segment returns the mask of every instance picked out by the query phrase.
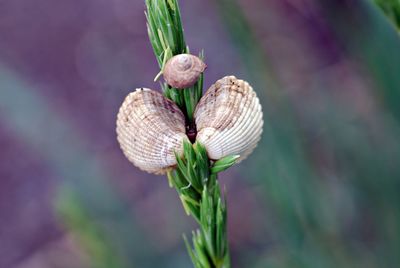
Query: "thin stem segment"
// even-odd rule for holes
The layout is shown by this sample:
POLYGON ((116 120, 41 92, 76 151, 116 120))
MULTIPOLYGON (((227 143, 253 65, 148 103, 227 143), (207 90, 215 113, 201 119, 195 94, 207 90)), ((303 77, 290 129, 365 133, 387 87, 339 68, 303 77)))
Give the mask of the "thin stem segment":
MULTIPOLYGON (((147 11, 146 13, 148 33, 151 44, 158 63, 161 70, 156 79, 162 74, 166 62, 173 56, 184 53, 189 53, 189 49, 186 44, 184 37, 179 6, 176 0, 146 0, 147 11)), ((165 83, 162 86, 164 95, 176 103, 186 115, 188 123, 192 123, 194 110, 202 95, 203 81, 203 73, 200 78, 194 86, 183 90, 174 88, 165 83)), ((203 53, 200 53, 199 57, 204 58, 203 53)))
MULTIPOLYGON (((205 147, 198 143, 193 144, 188 141, 184 141, 184 156, 176 155, 177 163, 177 168, 167 174, 170 186, 175 188, 179 195, 186 213, 194 218, 200 226, 199 230, 192 232, 192 245, 184 235, 184 240, 195 268, 226 268, 230 267, 227 233, 227 212, 225 199, 221 195, 220 187, 217 178, 217 173, 222 171, 233 165, 238 157, 230 156, 213 163, 208 157, 205 147)), ((179 6, 176 0, 146 0, 147 11, 146 15, 149 38, 161 71, 156 78, 162 74, 166 62, 175 55, 190 52, 184 39, 179 6)), ((188 129, 195 124, 193 116, 197 104, 202 96, 203 88, 203 74, 193 87, 185 89, 176 89, 165 83, 161 85, 165 96, 175 102, 181 109, 185 115, 188 129)), ((199 57, 204 58, 203 51, 199 57)))
POLYGON ((184 236, 186 245, 193 263, 196 268, 213 267, 230 267, 227 233, 226 226, 227 212, 225 200, 221 196, 220 187, 217 178, 217 174, 210 171, 216 166, 208 159, 206 149, 201 144, 197 143, 193 145, 188 141, 184 143, 184 157, 177 156, 178 162, 177 169, 168 173, 168 176, 172 185, 177 191, 187 214, 192 216, 198 223, 201 229, 194 232, 192 240, 193 248, 190 245, 186 237, 184 236))

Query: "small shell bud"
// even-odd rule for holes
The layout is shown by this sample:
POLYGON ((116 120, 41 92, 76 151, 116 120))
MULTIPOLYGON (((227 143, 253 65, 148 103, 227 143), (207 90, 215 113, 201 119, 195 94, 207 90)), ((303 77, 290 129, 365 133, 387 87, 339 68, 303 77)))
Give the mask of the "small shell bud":
POLYGON ((166 63, 164 67, 163 74, 165 81, 171 86, 175 88, 181 89, 188 88, 194 85, 198 80, 202 72, 203 73, 207 66, 200 58, 193 55, 187 54, 181 54, 173 57, 166 63))
POLYGON ((240 155, 239 161, 244 159, 253 151, 261 137, 263 124, 263 118, 262 109, 257 96, 253 89, 248 83, 233 76, 228 76, 219 80, 209 88, 198 104, 195 111, 194 115, 198 133, 197 134, 196 140, 205 146, 210 159, 217 160, 229 155, 240 155))
POLYGON ((185 133, 185 119, 183 114, 175 103, 167 99, 161 94, 155 91, 148 89, 137 89, 136 91, 129 94, 124 101, 119 111, 116 124, 117 138, 121 148, 128 160, 141 169, 150 173, 162 174, 177 164, 176 162, 175 151, 179 154, 183 154, 183 141, 188 138, 185 133))

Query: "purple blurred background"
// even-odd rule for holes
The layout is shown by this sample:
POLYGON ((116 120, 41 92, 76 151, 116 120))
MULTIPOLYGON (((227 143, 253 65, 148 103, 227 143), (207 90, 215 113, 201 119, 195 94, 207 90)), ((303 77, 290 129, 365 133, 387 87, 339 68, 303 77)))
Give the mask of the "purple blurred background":
MULTIPOLYGON (((134 248, 151 249, 137 267, 153 267, 147 261, 155 256, 174 256, 175 261, 165 262, 165 267, 184 267, 188 260, 182 243, 181 232, 189 233, 196 225, 184 213, 174 190, 169 188, 166 178, 146 174, 133 167, 124 157, 115 139, 115 120, 119 106, 126 95, 137 87, 161 88, 152 80, 159 70, 147 36, 143 1, 121 0, 35 0, 0 0, 0 268, 89 267, 88 257, 83 253, 79 242, 56 216, 54 208, 60 189, 66 185, 78 191, 88 204, 95 204, 102 217, 110 216, 115 220, 105 196, 110 196, 110 202, 122 202, 122 214, 128 214, 132 221, 120 230, 133 229, 134 248)), ((311 126, 312 115, 325 110, 324 90, 335 89, 329 96, 357 117, 368 116, 376 111, 376 100, 365 90, 374 84, 366 76, 362 67, 344 52, 317 2, 305 0, 242 0, 239 4, 255 40, 254 51, 247 54, 228 24, 224 13, 219 0, 188 1, 180 0, 187 44, 195 54, 204 48, 208 68, 205 74, 205 89, 224 75, 233 74, 254 84, 263 101, 276 95, 266 87, 279 88, 279 94, 287 97, 301 120, 301 126, 311 137, 317 134, 311 126), (258 63, 254 64, 252 53, 259 53, 258 63)), ((263 162, 268 150, 265 146, 258 148, 249 160, 221 175, 222 184, 227 186, 229 210, 229 233, 234 267, 243 267, 252 256, 249 252, 259 255, 277 239, 270 227, 276 224, 270 209, 254 166, 263 162)), ((312 141, 310 159, 319 163, 320 171, 329 173, 334 164, 329 150, 312 141)), ((352 205, 342 200, 344 213, 352 214, 352 205)), ((267 113, 274 114, 274 107, 266 107, 267 113)))

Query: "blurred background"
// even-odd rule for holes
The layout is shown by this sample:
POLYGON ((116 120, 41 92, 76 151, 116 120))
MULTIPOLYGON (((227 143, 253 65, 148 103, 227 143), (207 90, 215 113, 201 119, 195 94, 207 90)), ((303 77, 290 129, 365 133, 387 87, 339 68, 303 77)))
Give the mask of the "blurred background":
MULTIPOLYGON (((208 68, 205 74, 205 88, 223 76, 232 74, 251 82, 261 99, 265 116, 263 139, 254 153, 244 162, 221 174, 220 179, 228 194, 229 233, 233 267, 400 267, 400 41, 395 23, 400 21, 394 1, 379 1, 388 16, 371 1, 319 0, 216 0, 191 1, 180 0, 187 42, 194 54, 204 49, 208 68)), ((182 240, 182 233, 190 234, 197 224, 185 215, 175 190, 168 187, 167 178, 142 173, 125 159, 116 141, 115 122, 117 111, 125 96, 136 87, 161 88, 152 80, 159 70, 147 36, 143 1, 123 0, 0 0, 0 268, 75 268, 192 267, 182 240)))

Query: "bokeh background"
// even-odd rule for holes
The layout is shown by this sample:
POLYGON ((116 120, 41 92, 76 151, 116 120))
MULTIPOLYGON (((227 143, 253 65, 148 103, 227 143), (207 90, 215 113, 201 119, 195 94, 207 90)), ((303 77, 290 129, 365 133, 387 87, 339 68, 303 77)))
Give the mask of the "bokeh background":
MULTIPOLYGON (((265 115, 265 127, 261 143, 248 160, 221 174, 220 179, 228 194, 229 233, 233 267, 400 267, 400 39, 394 23, 370 1, 318 0, 218 0, 188 1, 180 0, 187 42, 193 53, 204 49, 208 68, 205 74, 205 88, 224 75, 232 74, 251 82, 261 99, 265 115)), ((159 70, 147 37, 144 13, 144 0, 0 0, 0 268, 75 268, 192 267, 182 240, 182 233, 189 234, 196 226, 192 219, 186 216, 174 189, 169 188, 166 178, 143 173, 129 163, 121 153, 115 138, 115 120, 119 106, 126 95, 137 87, 161 88, 152 80, 159 70)), ((394 17, 390 7, 386 10, 394 17)))

